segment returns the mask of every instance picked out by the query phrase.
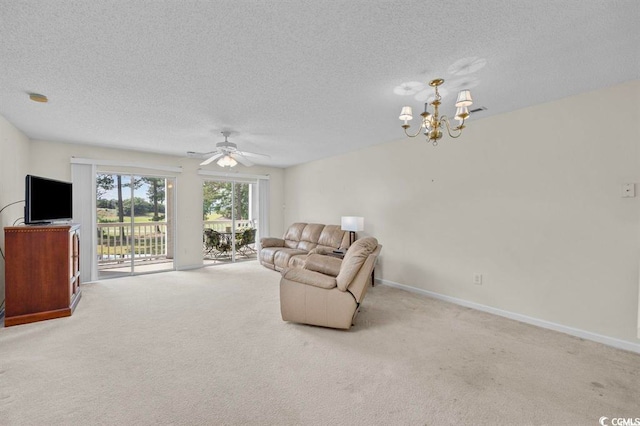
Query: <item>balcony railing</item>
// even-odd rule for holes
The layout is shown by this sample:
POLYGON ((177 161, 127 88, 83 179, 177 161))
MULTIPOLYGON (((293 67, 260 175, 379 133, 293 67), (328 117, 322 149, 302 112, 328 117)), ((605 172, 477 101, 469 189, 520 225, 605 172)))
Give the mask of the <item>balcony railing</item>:
MULTIPOLYGON (((167 242, 168 238, 167 231, 167 222, 142 222, 133 224, 125 222, 116 222, 114 223, 97 223, 98 240, 97 245, 98 267, 103 269, 131 262, 132 258, 135 263, 140 262, 159 261, 167 259, 168 251, 167 242)), ((211 229, 221 232, 228 232, 232 226, 232 220, 212 220, 203 222, 203 229, 211 229)), ((237 230, 256 226, 255 220, 235 220, 237 230)))
MULTIPOLYGON (((203 221, 203 229, 212 229, 219 232, 230 232, 232 225, 232 221, 227 219, 217 220, 203 221)), ((251 227, 255 227, 255 220, 235 220, 236 230, 239 230, 251 227)))
POLYGON ((118 223, 97 223, 98 241, 97 254, 99 267, 130 262, 132 257, 136 261, 145 261, 167 259, 167 222, 152 222, 134 223, 133 226, 129 223, 116 222, 118 223))

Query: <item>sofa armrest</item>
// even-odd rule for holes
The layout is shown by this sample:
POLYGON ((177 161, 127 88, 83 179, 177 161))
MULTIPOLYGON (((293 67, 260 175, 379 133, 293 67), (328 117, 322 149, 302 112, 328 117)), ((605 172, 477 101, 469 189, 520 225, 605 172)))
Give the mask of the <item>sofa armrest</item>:
POLYGON ((334 277, 314 271, 296 268, 288 268, 282 271, 282 275, 283 279, 306 285, 327 289, 331 289, 337 287, 336 279, 334 277))
POLYGON ((271 237, 264 237, 260 239, 260 243, 261 247, 284 247, 284 240, 279 238, 271 237))
POLYGON ((342 260, 336 257, 322 255, 320 254, 310 254, 306 259, 304 266, 304 269, 317 272, 335 277, 339 274, 342 260))
POLYGON ((331 248, 318 246, 313 249, 309 251, 309 254, 315 254, 326 255, 330 253, 336 249, 331 248))

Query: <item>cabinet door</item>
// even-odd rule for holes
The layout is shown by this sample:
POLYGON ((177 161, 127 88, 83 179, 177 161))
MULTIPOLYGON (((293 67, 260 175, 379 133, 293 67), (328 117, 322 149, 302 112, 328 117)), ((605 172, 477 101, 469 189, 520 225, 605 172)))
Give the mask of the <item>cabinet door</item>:
POLYGON ((77 292, 79 285, 79 232, 77 229, 71 231, 69 235, 69 275, 70 285, 70 299, 72 299, 77 292))
POLYGON ((80 239, 79 232, 77 229, 73 234, 73 257, 74 261, 73 266, 74 275, 78 276, 79 272, 79 265, 80 247, 79 249, 80 239))

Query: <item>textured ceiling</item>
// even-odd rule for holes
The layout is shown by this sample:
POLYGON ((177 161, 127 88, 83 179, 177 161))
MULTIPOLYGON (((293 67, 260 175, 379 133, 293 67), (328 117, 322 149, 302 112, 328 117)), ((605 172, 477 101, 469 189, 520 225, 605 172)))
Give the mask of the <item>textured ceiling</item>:
POLYGON ((469 127, 473 120, 640 78, 640 1, 632 0, 452 1, 256 1, 130 0, 118 1, 17 0, 0 2, 0 114, 33 139, 79 143, 180 155, 190 151, 210 152, 222 139, 221 130, 233 131, 229 139, 242 149, 271 155, 271 159, 260 164, 284 167, 402 138, 398 111, 406 103, 418 110, 426 94, 412 82, 425 83, 438 76, 445 79, 444 113, 452 113, 455 92, 464 86, 471 86, 475 104, 488 109, 471 117, 469 127), (48 105, 29 101, 29 91, 49 96, 48 105))

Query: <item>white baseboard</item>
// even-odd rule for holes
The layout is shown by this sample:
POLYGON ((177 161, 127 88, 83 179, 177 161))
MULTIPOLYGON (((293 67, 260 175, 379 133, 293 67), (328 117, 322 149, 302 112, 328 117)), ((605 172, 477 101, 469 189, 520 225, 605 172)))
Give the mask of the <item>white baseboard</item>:
POLYGON ((203 268, 203 264, 194 264, 192 265, 185 265, 177 267, 176 266, 176 271, 182 271, 193 270, 203 268))
POLYGON ((391 281, 376 278, 376 283, 427 296, 436 299, 448 302, 511 319, 544 328, 560 332, 584 339, 593 341, 617 348, 637 353, 640 353, 640 344, 634 343, 590 332, 535 318, 520 314, 499 309, 465 300, 402 284, 391 281))

